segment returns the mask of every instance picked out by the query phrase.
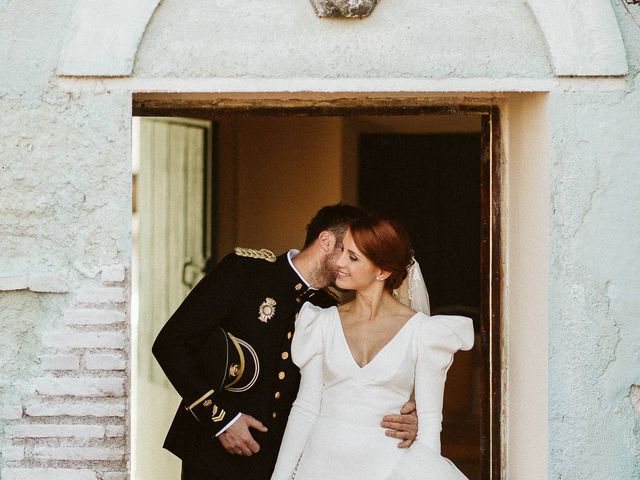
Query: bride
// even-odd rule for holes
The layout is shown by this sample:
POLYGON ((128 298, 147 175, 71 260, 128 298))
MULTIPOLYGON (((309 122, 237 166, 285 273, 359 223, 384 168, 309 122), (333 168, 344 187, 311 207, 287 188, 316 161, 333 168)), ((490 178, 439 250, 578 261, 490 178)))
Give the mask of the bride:
POLYGON ((301 370, 302 377, 298 395, 291 411, 272 480, 403 480, 458 480, 466 478, 451 462, 440 455, 440 438, 444 384, 447 371, 457 350, 469 350, 473 344, 473 327, 470 319, 456 316, 428 316, 428 301, 423 280, 412 258, 409 236, 401 225, 393 221, 377 217, 367 217, 356 221, 345 235, 342 254, 337 262, 337 286, 355 291, 355 300, 338 307, 322 309, 306 302, 298 316, 292 347, 292 359, 301 370), (414 391, 420 425, 417 440, 410 449, 397 449, 396 441, 379 429, 379 418, 387 412, 398 411, 414 391), (409 272, 409 297, 408 306, 395 299, 392 293, 402 285, 409 272))

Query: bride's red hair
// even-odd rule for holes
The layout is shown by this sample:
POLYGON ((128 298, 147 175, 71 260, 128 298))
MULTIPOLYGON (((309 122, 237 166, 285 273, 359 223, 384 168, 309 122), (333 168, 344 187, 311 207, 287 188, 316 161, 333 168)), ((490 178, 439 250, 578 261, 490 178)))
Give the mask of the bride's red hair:
POLYGON ((357 247, 371 262, 384 271, 391 272, 390 276, 385 281, 385 288, 392 290, 398 288, 406 277, 408 268, 412 262, 412 249, 409 235, 403 225, 394 220, 373 216, 369 216, 355 220, 350 227, 351 235, 357 247))

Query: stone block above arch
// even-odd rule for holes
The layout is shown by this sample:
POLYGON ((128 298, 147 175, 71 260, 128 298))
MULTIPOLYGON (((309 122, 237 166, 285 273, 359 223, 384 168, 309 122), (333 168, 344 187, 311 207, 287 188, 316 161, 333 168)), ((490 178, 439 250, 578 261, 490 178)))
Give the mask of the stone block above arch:
POLYGON ((150 18, 161 0, 79 0, 76 4, 71 20, 68 33, 60 55, 57 71, 58 76, 129 76, 132 72, 134 62, 138 47, 150 18))
POLYGON ((612 6, 609 0, 583 0, 579 2, 564 0, 527 0, 547 42, 555 76, 622 76, 628 74, 628 67, 625 48, 617 20, 612 6))

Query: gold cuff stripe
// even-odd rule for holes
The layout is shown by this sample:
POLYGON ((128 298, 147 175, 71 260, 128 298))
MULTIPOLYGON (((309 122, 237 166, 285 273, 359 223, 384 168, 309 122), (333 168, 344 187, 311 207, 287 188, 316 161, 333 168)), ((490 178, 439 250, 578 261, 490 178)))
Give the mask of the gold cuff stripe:
POLYGON ((214 391, 212 388, 197 400, 192 403, 188 408, 190 411, 196 406, 205 400, 212 395, 213 395, 214 391))
POLYGON ((212 421, 214 422, 218 422, 224 419, 224 418, 226 414, 225 410, 220 410, 220 411, 217 415, 213 415, 212 417, 212 421))

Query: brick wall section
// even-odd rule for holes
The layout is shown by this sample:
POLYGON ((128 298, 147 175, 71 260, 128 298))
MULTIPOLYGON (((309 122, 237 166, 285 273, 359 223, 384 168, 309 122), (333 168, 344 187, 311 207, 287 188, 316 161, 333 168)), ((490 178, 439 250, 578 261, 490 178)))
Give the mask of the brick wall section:
MULTIPOLYGON (((128 396, 129 360, 129 328, 127 310, 128 287, 127 270, 123 265, 111 265, 102 268, 100 275, 72 293, 75 299, 52 329, 42 334, 42 350, 39 359, 40 372, 30 382, 32 391, 24 394, 21 404, 1 405, 0 420, 4 426, 4 438, 0 452, 0 479, 7 480, 121 480, 127 479, 128 447, 126 432, 129 428, 128 396)), ((0 290, 30 289, 48 294, 68 291, 68 279, 57 273, 52 275, 30 275, 0 278, 0 290)))

